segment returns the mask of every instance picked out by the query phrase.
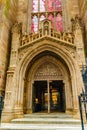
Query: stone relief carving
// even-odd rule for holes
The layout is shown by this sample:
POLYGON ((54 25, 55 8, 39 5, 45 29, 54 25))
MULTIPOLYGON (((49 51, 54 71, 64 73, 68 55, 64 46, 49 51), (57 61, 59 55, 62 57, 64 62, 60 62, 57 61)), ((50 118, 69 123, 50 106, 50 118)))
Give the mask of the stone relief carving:
POLYGON ((82 29, 82 27, 81 18, 79 16, 75 16, 77 17, 71 19, 72 25, 72 32, 76 31, 74 30, 82 29))
POLYGON ((31 45, 32 46, 37 42, 42 42, 42 39, 50 40, 64 46, 66 46, 67 49, 69 46, 69 51, 70 49, 70 44, 72 49, 74 45, 75 47, 74 41, 74 37, 73 33, 59 32, 57 32, 52 28, 51 21, 46 19, 44 20, 40 23, 40 28, 38 32, 36 33, 30 33, 29 35, 23 34, 22 35, 22 40, 19 50, 19 61, 28 50, 28 47, 29 49, 31 45))
POLYGON ((72 33, 60 32, 55 31, 52 27, 51 22, 50 20, 45 19, 45 20, 41 22, 40 28, 38 32, 36 33, 31 33, 28 35, 23 35, 22 38, 22 45, 20 46, 23 46, 27 44, 32 43, 32 42, 38 40, 36 39, 41 39, 42 37, 47 36, 55 38, 55 39, 60 41, 61 40, 65 42, 65 43, 69 43, 74 44, 74 39, 73 41, 74 38, 72 33))
POLYGON ((44 63, 38 68, 36 73, 35 74, 34 78, 37 79, 49 79, 47 78, 52 79, 55 78, 53 79, 58 79, 58 78, 62 79, 63 77, 61 70, 57 67, 51 63, 50 62, 46 62, 44 63))
MULTIPOLYGON (((13 25, 12 29, 12 33, 15 34, 13 38, 15 37, 12 42, 14 50, 15 52, 15 48, 17 50, 15 47, 17 47, 14 45, 19 43, 17 42, 21 42, 19 44, 18 50, 19 49, 18 52, 18 60, 22 60, 21 59, 24 55, 29 49, 30 48, 27 46, 29 43, 29 46, 34 42, 37 42, 37 40, 43 41, 42 40, 41 38, 45 36, 49 36, 49 38, 53 38, 51 40, 59 44, 59 41, 64 42, 64 45, 62 45, 67 47, 65 48, 69 47, 65 44, 68 43, 70 44, 68 45, 72 44, 70 45, 74 45, 74 35, 71 33, 62 32, 61 34, 61 32, 57 32, 53 29, 51 24, 52 24, 50 20, 44 19, 46 20, 44 20, 41 22, 39 31, 36 33, 30 33, 29 35, 23 34, 22 33, 22 23, 19 23, 17 22, 13 25), (18 36, 19 35, 21 36, 18 36)), ((16 56, 14 57, 13 53, 14 53, 13 51, 12 53, 11 64, 15 64, 14 60, 16 56)))

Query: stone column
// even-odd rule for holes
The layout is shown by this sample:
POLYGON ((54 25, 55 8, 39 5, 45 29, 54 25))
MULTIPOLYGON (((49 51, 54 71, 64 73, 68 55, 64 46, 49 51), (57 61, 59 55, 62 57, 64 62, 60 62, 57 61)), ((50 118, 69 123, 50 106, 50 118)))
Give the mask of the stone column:
POLYGON ((31 79, 28 79, 27 86, 27 113, 32 113, 33 112, 32 107, 32 88, 34 84, 34 83, 35 82, 31 83, 31 79))
POLYGON ((31 21, 32 23, 31 18, 32 5, 32 1, 31 0, 27 0, 28 2, 28 7, 27 12, 28 10, 27 15, 27 34, 31 32, 31 21))
POLYGON ((74 20, 73 18, 72 21, 72 30, 74 34, 75 38, 74 37, 74 42, 76 46, 76 51, 77 55, 76 59, 77 58, 78 65, 82 68, 82 64, 85 65, 85 58, 84 49, 84 45, 82 31, 82 25, 81 20, 77 15, 74 20))
POLYGON ((66 78, 63 82, 64 82, 65 91, 66 99, 66 113, 71 114, 73 113, 73 103, 72 94, 73 96, 72 92, 72 88, 71 79, 70 78, 66 78))
POLYGON ((4 23, 1 36, 0 45, 0 95, 3 95, 4 94, 5 86, 5 85, 6 71, 8 63, 8 59, 7 61, 8 57, 8 52, 7 54, 8 46, 9 32, 9 25, 7 22, 6 24, 4 23))
POLYGON ((0 94, 2 94, 3 95, 5 90, 5 86, 6 72, 8 65, 9 52, 8 49, 10 45, 9 40, 10 29, 13 22, 14 22, 15 16, 14 14, 16 13, 13 13, 17 11, 13 11, 16 9, 16 5, 18 0, 11 0, 9 4, 9 9, 7 10, 6 10, 6 8, 5 6, 5 10, 8 11, 8 12, 7 11, 5 15, 4 17, 3 15, 3 26, 1 34, 0 45, 0 94), (13 7, 15 8, 12 8, 13 7))
POLYGON ((27 1, 29 0, 18 0, 18 8, 17 17, 17 21, 20 23, 22 23, 22 33, 25 34, 26 34, 28 27, 28 19, 27 21, 28 18, 27 9, 28 11, 27 7, 29 4, 27 1))
MULTIPOLYGON (((11 80, 13 75, 14 74, 12 74, 7 77, 6 75, 7 75, 8 64, 9 62, 10 48, 11 44, 10 46, 10 39, 11 41, 10 36, 10 32, 12 24, 15 22, 17 9, 17 4, 18 0, 10 0, 9 3, 9 7, 7 10, 7 4, 5 7, 5 11, 3 15, 3 25, 1 34, 0 45, 0 94, 4 95, 4 92, 6 88, 5 85, 6 87, 6 77, 9 79, 11 80)), ((7 117, 9 121, 10 117, 10 113, 9 116, 4 114, 5 118, 2 118, 7 121, 7 117)), ((7 93, 8 101, 10 97, 11 100, 10 96, 12 95, 9 93, 7 93)), ((8 109, 8 113, 10 112, 9 109, 10 108, 6 108, 8 109)), ((8 90, 8 87, 7 88, 8 90)), ((9 102, 8 103, 9 105, 9 102)))

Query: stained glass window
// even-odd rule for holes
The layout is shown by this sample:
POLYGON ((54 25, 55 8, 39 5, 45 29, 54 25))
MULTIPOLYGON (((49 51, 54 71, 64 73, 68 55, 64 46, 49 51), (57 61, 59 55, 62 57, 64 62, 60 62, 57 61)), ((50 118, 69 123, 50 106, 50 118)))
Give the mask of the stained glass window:
POLYGON ((54 18, 53 14, 49 14, 48 19, 52 21, 52 27, 54 27, 54 18))
POLYGON ((62 0, 32 0, 32 16, 33 14, 32 21, 32 29, 31 27, 32 32, 37 32, 38 30, 40 21, 44 20, 45 18, 49 18, 47 19, 51 20, 52 24, 52 27, 57 31, 63 31, 63 24, 62 9, 62 0))
POLYGON ((56 17, 56 26, 57 32, 58 30, 63 31, 63 21, 62 16, 58 13, 56 17))
POLYGON ((43 15, 41 15, 40 20, 41 21, 45 19, 45 16, 43 15))
POLYGON ((33 0, 32 7, 32 11, 34 12, 38 12, 38 0, 33 0))
POLYGON ((37 32, 38 30, 38 20, 37 16, 34 16, 32 19, 32 32, 37 32))
POLYGON ((55 5, 55 9, 58 11, 62 11, 62 5, 61 0, 56 0, 55 5))
POLYGON ((45 12, 46 11, 45 6, 46 8, 45 1, 46 0, 40 0, 40 12, 45 12))

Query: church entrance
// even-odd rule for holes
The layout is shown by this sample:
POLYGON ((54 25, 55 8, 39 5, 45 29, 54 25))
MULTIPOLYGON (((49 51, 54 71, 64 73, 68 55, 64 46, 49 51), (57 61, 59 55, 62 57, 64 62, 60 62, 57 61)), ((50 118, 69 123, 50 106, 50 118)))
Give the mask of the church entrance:
POLYGON ((47 113, 54 112, 65 112, 65 102, 64 85, 62 80, 53 80, 49 81, 45 80, 39 80, 41 81, 36 81, 34 82, 33 91, 33 112, 49 112, 47 113))
POLYGON ((26 71, 28 72, 27 80, 25 80, 25 86, 24 93, 25 91, 24 104, 25 102, 24 107, 25 105, 24 112, 27 113, 45 112, 47 113, 58 112, 66 112, 70 111, 71 112, 73 108, 72 99, 72 94, 71 83, 69 79, 69 75, 68 71, 66 71, 65 67, 60 61, 55 59, 54 57, 49 56, 45 56, 34 64, 33 63, 32 69, 31 67, 30 71, 26 71))

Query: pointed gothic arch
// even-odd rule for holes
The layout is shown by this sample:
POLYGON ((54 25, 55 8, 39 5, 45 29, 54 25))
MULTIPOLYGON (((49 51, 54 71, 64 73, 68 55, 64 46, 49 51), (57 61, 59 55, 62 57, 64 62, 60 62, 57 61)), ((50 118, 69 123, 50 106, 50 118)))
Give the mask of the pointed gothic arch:
MULTIPOLYGON (((16 102, 19 102, 17 103, 22 105, 20 105, 19 114, 20 112, 20 108, 22 113, 23 111, 23 98, 24 86, 26 78, 26 72, 28 72, 29 65, 30 66, 32 66, 32 62, 30 62, 38 57, 36 56, 42 53, 42 55, 45 51, 52 52, 52 54, 56 55, 58 56, 60 61, 65 64, 64 65, 64 67, 66 63, 66 65, 69 70, 70 74, 69 77, 71 81, 70 80, 71 84, 73 101, 72 100, 73 104, 73 112, 76 112, 77 115, 78 111, 78 101, 77 96, 81 90, 82 86, 81 88, 81 82, 78 83, 78 78, 76 73, 79 73, 79 78, 81 78, 80 75, 79 69, 77 68, 77 64, 75 63, 73 58, 69 55, 71 54, 67 52, 69 51, 64 50, 62 51, 60 47, 57 47, 53 44, 49 45, 45 44, 39 44, 39 45, 37 48, 39 49, 35 50, 34 49, 29 52, 26 53, 20 62, 18 67, 17 76, 18 78, 16 82, 16 90, 17 94, 15 98, 16 102), (79 86, 80 83, 80 88, 79 86)), ((33 74, 34 74, 33 71, 34 69, 31 68, 31 74, 30 78, 31 76, 32 78, 28 79, 32 81, 30 84, 31 87, 33 82, 32 80, 33 80, 32 73, 33 74)), ((67 79, 65 82, 66 82, 69 80, 67 79)), ((69 83, 68 81, 68 85, 69 87, 69 83)), ((69 109, 65 110, 68 111, 68 110, 69 109)), ((14 105, 15 107, 15 104, 14 105)))

